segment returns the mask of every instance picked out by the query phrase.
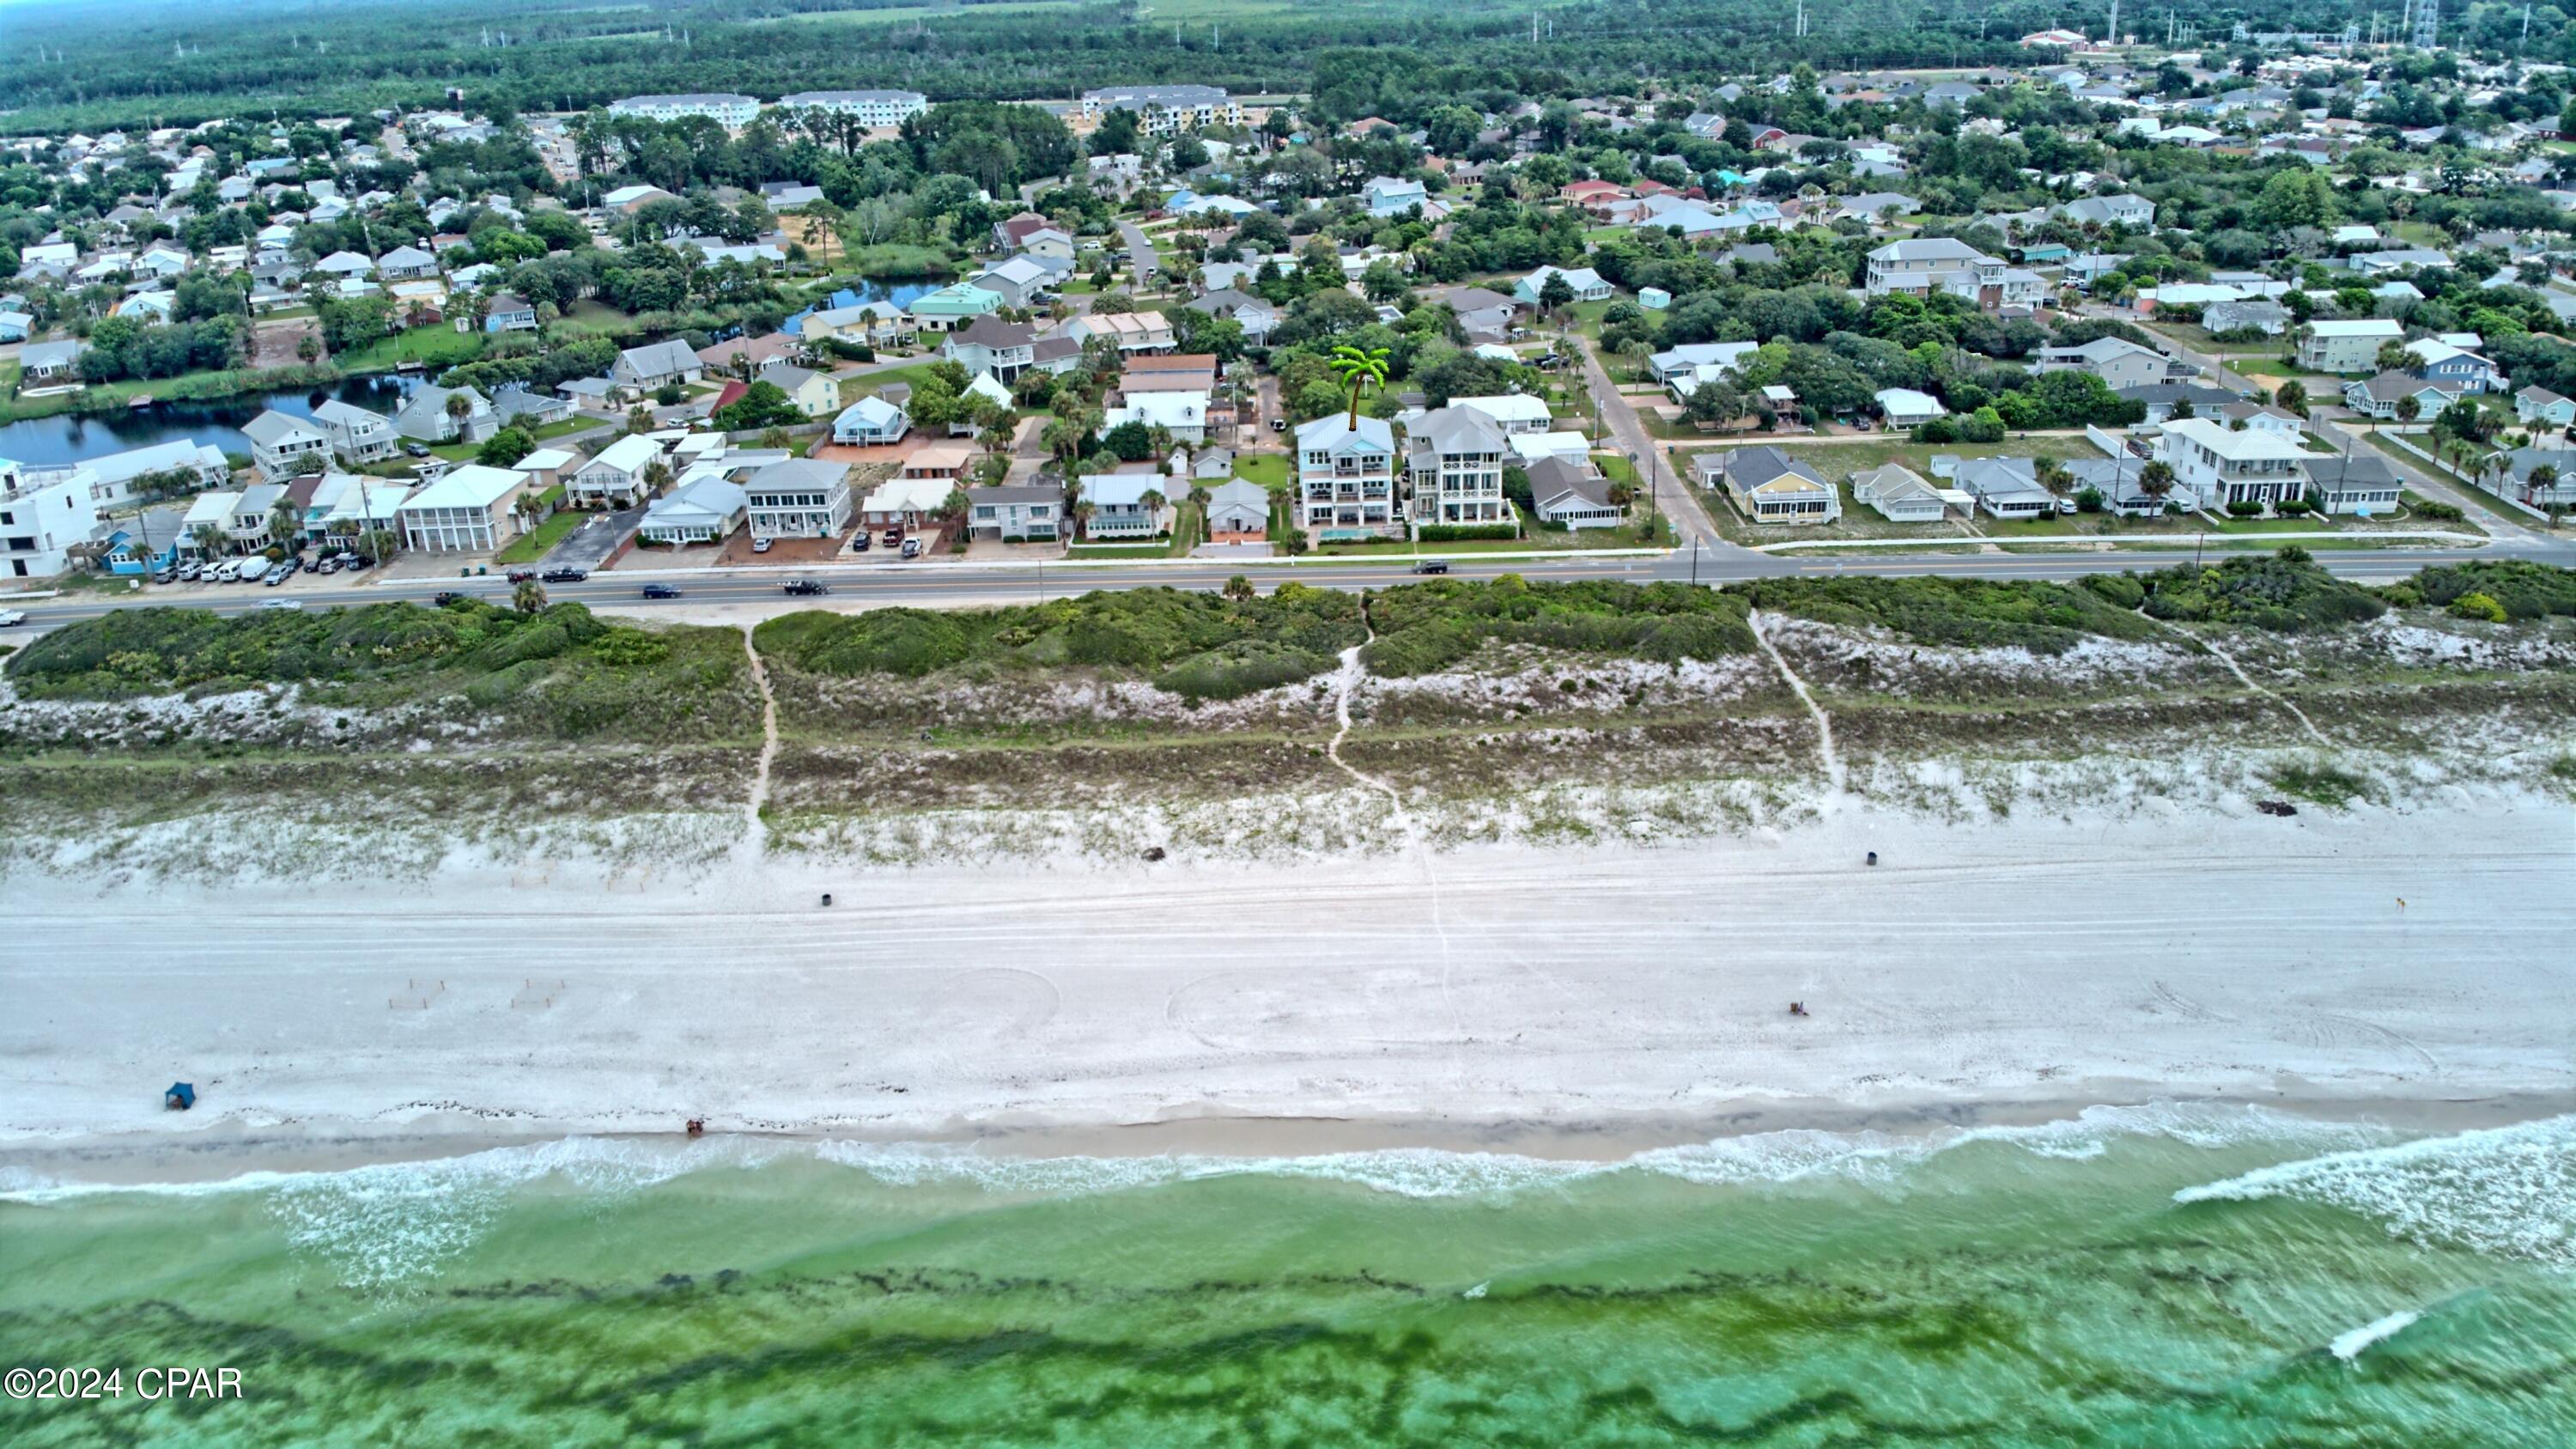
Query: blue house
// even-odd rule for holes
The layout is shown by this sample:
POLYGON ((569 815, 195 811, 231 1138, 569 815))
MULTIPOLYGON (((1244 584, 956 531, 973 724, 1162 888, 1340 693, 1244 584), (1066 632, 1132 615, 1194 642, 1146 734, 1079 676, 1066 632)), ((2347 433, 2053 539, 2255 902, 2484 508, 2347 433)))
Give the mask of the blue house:
POLYGON ((175 529, 169 542, 155 551, 142 538, 124 529, 117 529, 106 538, 100 558, 101 566, 111 573, 122 576, 141 576, 177 562, 177 540, 175 529))

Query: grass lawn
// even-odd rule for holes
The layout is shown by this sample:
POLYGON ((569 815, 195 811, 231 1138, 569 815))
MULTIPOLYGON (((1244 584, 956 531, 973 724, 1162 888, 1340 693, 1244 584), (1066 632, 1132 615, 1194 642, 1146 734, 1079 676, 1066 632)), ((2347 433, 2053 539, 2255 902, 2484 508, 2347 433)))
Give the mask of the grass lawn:
MULTIPOLYGON (((2069 459, 2101 459, 2102 453, 2081 437, 2012 437, 1995 444, 1919 444, 1902 434, 1876 434, 1845 440, 1826 441, 1803 435, 1777 435, 1764 440, 1788 456, 1810 464, 1829 480, 1841 482, 1852 473, 1899 463, 1930 480, 1930 459, 1936 454, 1952 454, 1963 458, 2018 457, 2069 459)), ((1678 464, 1687 475, 1690 457, 1713 449, 1684 450, 1678 464)))
POLYGON ((900 383, 917 389, 929 378, 937 360, 928 361, 869 373, 842 377, 844 404, 855 402, 863 394, 877 391, 890 384, 900 383))
POLYGON ((1292 480, 1289 460, 1284 454, 1269 454, 1249 455, 1238 454, 1234 462, 1233 476, 1253 482, 1274 493, 1289 487, 1292 480))
POLYGON ((537 527, 513 540, 495 555, 494 563, 507 565, 538 561, 581 523, 586 515, 578 511, 568 510, 556 514, 540 523, 537 527))
POLYGON ((331 360, 348 372, 388 371, 407 361, 419 361, 431 372, 477 358, 484 348, 485 334, 457 332, 447 325, 417 327, 376 340, 363 347, 335 355, 331 360))

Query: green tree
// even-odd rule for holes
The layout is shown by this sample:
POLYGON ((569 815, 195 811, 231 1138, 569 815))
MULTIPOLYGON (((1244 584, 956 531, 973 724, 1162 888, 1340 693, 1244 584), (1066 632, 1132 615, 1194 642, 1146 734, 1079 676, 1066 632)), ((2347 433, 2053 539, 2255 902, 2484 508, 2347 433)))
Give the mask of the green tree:
POLYGON ((2330 230, 2341 212, 2331 181, 2321 173, 2303 163, 2276 173, 2265 185, 2255 201, 2254 212, 2258 220, 2275 231, 2301 227, 2330 230))
POLYGON ((511 467, 536 449, 536 441, 526 429, 514 425, 500 430, 482 444, 476 453, 476 461, 481 464, 498 467, 511 467))
POLYGON ((522 614, 534 614, 543 610, 548 602, 546 591, 538 581, 531 579, 522 581, 515 585, 512 592, 513 608, 522 614))
POLYGON ((1383 347, 1365 349, 1347 344, 1335 346, 1329 364, 1333 371, 1341 375, 1349 395, 1348 430, 1355 432, 1360 400, 1364 391, 1383 388, 1390 374, 1390 349, 1383 347))

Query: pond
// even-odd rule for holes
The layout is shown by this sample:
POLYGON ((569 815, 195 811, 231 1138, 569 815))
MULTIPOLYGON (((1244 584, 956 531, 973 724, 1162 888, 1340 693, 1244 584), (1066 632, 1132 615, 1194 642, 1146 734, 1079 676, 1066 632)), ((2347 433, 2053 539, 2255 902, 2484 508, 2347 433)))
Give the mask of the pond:
POLYGON ((248 454, 250 445, 239 429, 266 408, 309 419, 316 407, 332 397, 391 417, 419 381, 414 377, 385 374, 346 379, 319 387, 246 394, 224 399, 171 402, 107 413, 57 415, 0 425, 0 458, 41 465, 73 463, 175 440, 208 443, 229 454, 248 454))

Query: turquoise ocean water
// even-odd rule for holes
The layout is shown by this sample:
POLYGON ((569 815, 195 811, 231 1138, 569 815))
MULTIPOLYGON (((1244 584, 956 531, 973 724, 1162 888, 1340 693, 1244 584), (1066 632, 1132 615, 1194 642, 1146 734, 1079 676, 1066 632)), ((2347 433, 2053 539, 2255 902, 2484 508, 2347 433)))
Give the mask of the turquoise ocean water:
POLYGON ((247 1392, 240 1402, 0 1402, 4 1444, 1463 1444, 2576 1446, 2576 1117, 2436 1138, 2230 1108, 2098 1108, 2073 1123, 1907 1139, 1778 1132, 1592 1165, 1422 1151, 1288 1159, 1001 1159, 967 1148, 712 1139, 693 1143, 579 1139, 434 1162, 166 1189, 90 1191, 19 1176, 0 1197, 0 1364, 236 1367, 247 1392))

